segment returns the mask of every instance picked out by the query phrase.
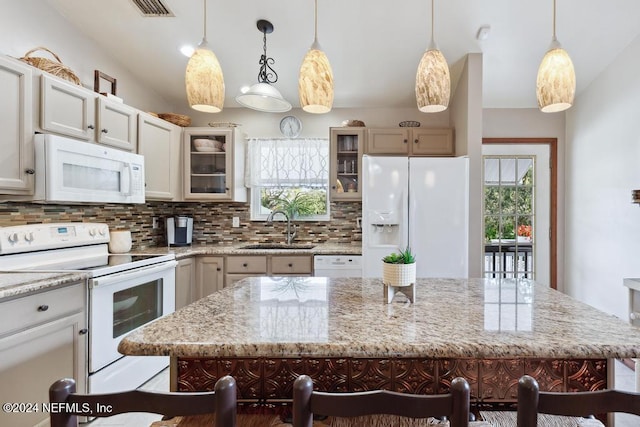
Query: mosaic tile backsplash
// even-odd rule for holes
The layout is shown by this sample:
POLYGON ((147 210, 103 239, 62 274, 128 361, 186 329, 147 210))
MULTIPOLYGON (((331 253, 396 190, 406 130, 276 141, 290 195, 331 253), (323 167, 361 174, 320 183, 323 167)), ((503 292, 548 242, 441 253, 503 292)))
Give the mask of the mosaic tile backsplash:
MULTIPOLYGON (((104 205, 48 205, 8 202, 0 204, 0 226, 7 226, 40 223, 69 222, 103 222, 108 224, 110 229, 131 229, 134 247, 140 248, 166 245, 165 218, 175 215, 185 215, 194 217, 193 244, 231 244, 241 242, 284 242, 286 238, 286 226, 283 222, 275 221, 271 224, 261 221, 251 222, 248 204, 238 203, 183 203, 153 202, 137 205, 108 204, 104 205), (232 229, 232 219, 235 216, 240 218, 240 227, 232 229), (159 228, 153 229, 153 217, 159 218, 159 228)), ((331 222, 296 222, 298 228, 297 243, 360 243, 362 235, 356 223, 357 218, 361 216, 361 202, 337 202, 331 204, 331 222)))

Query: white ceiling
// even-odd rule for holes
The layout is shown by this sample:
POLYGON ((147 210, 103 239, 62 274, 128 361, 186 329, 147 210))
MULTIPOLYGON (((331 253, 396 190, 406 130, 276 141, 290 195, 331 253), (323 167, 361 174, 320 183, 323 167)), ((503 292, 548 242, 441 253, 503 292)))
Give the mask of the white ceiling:
MULTIPOLYGON (((415 107, 414 83, 417 65, 429 41, 431 21, 429 0, 318 0, 319 40, 332 65, 335 83, 334 107, 415 107)), ((521 108, 536 107, 535 86, 537 67, 552 38, 553 0, 435 0, 435 40, 448 62, 455 82, 466 53, 483 52, 483 107, 488 108, 521 108), (486 41, 476 41, 477 31, 483 24, 492 27, 486 41)), ((144 17, 130 0, 47 0, 64 16, 175 106, 187 108, 183 73, 188 59, 178 52, 184 44, 197 44, 203 37, 203 0, 164 0, 175 16, 166 18, 144 17)), ((298 107, 297 76, 301 61, 313 40, 313 0, 208 0, 207 37, 223 68, 226 90, 225 108, 239 107, 235 100, 241 86, 257 82, 258 60, 262 52, 262 34, 256 27, 257 19, 269 19, 276 30, 267 36, 267 54, 274 58, 279 80, 275 85, 294 107, 298 107)), ((640 0, 557 0, 557 37, 572 59, 576 70, 578 94, 640 33, 640 0)))

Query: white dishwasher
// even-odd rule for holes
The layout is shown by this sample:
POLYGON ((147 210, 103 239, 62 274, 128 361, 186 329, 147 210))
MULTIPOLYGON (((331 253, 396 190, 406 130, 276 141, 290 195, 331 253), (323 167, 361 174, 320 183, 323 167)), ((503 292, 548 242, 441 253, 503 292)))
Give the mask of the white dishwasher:
POLYGON ((314 276, 331 277, 362 277, 362 255, 314 255, 314 276))

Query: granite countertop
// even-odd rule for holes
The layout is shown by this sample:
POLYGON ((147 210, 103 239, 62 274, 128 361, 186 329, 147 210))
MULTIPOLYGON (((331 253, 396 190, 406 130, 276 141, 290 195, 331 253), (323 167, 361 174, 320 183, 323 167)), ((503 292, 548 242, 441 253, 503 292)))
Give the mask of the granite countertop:
MULTIPOLYGON (((228 245, 196 245, 181 247, 159 247, 141 248, 133 250, 131 254, 161 254, 174 253, 177 260, 198 255, 254 255, 277 254, 283 253, 292 255, 309 254, 339 254, 352 255, 361 254, 361 246, 349 244, 323 243, 315 245, 312 249, 243 249, 243 247, 253 243, 247 242, 228 245)), ((47 273, 25 272, 0 272, 0 301, 42 291, 86 279, 89 275, 79 272, 57 273, 53 272, 47 273)))
POLYGON ((392 304, 384 304, 383 287, 380 279, 304 277, 260 277, 248 278, 138 329, 121 340, 119 351, 131 355, 166 355, 186 357, 361 357, 498 358, 522 357, 543 358, 623 358, 640 356, 640 329, 559 292, 528 280, 498 279, 418 279, 416 303, 411 304, 399 294, 392 304))
MULTIPOLYGON (((228 245, 212 244, 208 245, 202 244, 195 244, 190 246, 176 247, 153 247, 136 249, 132 252, 140 254, 157 254, 174 253, 177 260, 193 256, 202 255, 255 255, 278 254, 303 255, 360 255, 362 251, 360 244, 336 243, 321 243, 315 244, 312 248, 304 249, 300 248, 292 249, 244 249, 243 247, 257 243, 258 242, 243 242, 228 245)), ((307 243, 301 242, 296 242, 291 246, 301 245, 307 243)))
POLYGON ((80 281, 84 281, 89 276, 85 273, 78 272, 62 273, 47 273, 25 272, 2 272, 0 275, 0 301, 14 298, 54 288, 63 286, 80 281))

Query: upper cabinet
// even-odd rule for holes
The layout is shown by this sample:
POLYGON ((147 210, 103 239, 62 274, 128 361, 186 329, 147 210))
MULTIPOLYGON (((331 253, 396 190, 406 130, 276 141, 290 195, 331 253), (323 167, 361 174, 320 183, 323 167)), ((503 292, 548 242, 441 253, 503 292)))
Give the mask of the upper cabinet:
POLYGON ((33 194, 34 180, 33 123, 32 118, 32 101, 33 81, 32 68, 16 60, 0 56, 0 146, 1 150, 0 161, 0 194, 33 194))
POLYGON ((418 156, 453 156, 455 152, 453 137, 453 130, 450 128, 369 128, 367 136, 365 153, 370 154, 384 154, 418 156))
POLYGON ((181 169, 180 156, 180 145, 182 128, 159 118, 146 113, 140 112, 138 116, 138 152, 145 157, 145 198, 149 200, 180 200, 181 169))
POLYGON ((365 129, 361 127, 330 128, 330 172, 331 200, 361 200, 361 162, 364 149, 365 139, 365 129))
POLYGON ((43 73, 41 80, 41 108, 40 125, 42 130, 89 141, 101 143, 129 151, 136 151, 137 139, 137 111, 128 105, 110 100, 96 93, 82 87, 43 73))
POLYGON ((188 200, 213 200, 247 202, 247 192, 244 186, 244 158, 245 142, 237 128, 184 128, 183 135, 184 171, 183 169, 184 178, 183 199, 188 200))

